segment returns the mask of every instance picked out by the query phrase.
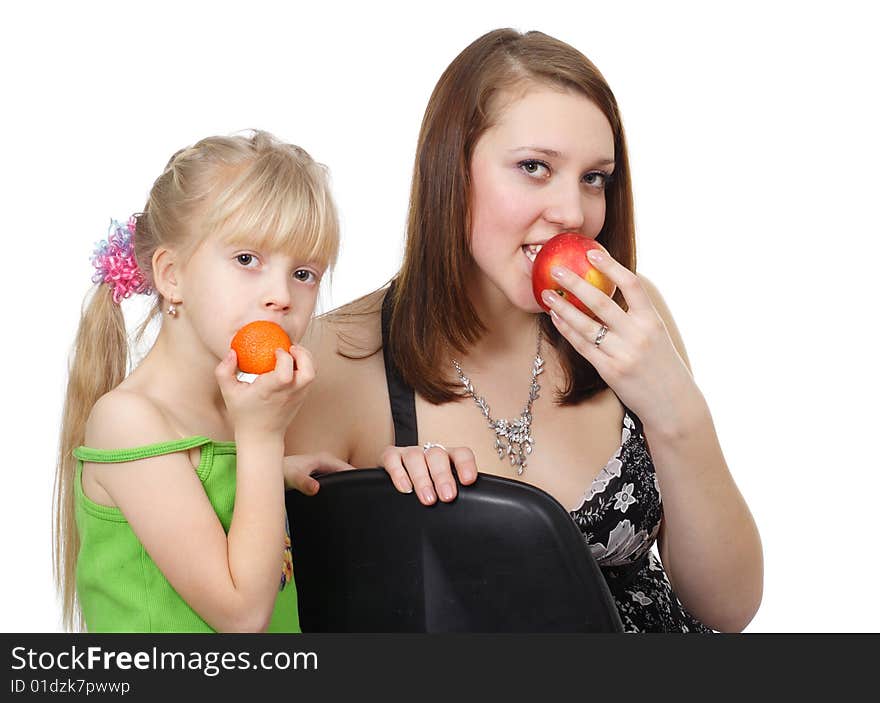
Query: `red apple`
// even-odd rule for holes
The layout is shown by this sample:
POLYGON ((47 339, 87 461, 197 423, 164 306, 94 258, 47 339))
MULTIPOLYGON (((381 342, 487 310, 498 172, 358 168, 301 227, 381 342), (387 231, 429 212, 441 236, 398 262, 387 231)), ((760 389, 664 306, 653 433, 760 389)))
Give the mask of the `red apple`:
POLYGON ((587 257, 587 252, 593 249, 599 249, 607 254, 607 250, 593 239, 576 233, 566 232, 555 236, 545 243, 534 259, 532 270, 532 279, 533 293, 539 305, 546 311, 550 310, 541 297, 542 290, 551 289, 578 309, 595 320, 602 322, 586 305, 569 291, 561 287, 560 283, 551 276, 551 269, 555 266, 563 266, 571 270, 589 283, 601 290, 610 297, 614 294, 616 287, 611 280, 592 265, 587 257))

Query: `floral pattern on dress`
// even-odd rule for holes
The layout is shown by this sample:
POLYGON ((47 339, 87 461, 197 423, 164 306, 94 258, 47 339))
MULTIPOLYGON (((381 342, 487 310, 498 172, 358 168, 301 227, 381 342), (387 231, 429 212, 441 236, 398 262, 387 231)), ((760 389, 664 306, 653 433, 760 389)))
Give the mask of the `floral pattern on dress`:
POLYGON ((285 514, 285 544, 282 559, 282 570, 279 591, 283 590, 287 584, 291 582, 293 574, 293 568, 291 542, 289 527, 289 522, 285 514))
POLYGON ((588 545, 592 554, 600 566, 616 566, 632 563, 644 553, 644 545, 652 543, 652 536, 641 530, 636 534, 633 524, 628 519, 620 522, 609 534, 607 541, 607 545, 597 542, 588 545))
POLYGON ((637 502, 637 499, 633 497, 634 483, 629 483, 624 486, 622 490, 615 494, 616 503, 615 504, 614 509, 626 513, 629 506, 637 502))
POLYGON ((583 498, 581 505, 570 513, 604 575, 614 598, 626 632, 714 632, 687 612, 675 594, 654 548, 663 514, 659 484, 640 420, 625 408, 621 437, 621 444, 616 453, 601 470, 583 498))

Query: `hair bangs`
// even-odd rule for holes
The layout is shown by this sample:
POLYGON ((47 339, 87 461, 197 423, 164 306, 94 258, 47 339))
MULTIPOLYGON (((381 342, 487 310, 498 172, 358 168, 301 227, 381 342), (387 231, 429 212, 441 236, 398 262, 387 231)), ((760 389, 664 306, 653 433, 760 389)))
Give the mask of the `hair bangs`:
POLYGON ((205 218, 205 224, 210 234, 218 236, 224 242, 264 250, 285 252, 296 258, 330 268, 335 264, 339 246, 339 230, 337 214, 328 189, 325 170, 319 164, 291 163, 290 153, 265 153, 239 169, 224 183, 205 218))

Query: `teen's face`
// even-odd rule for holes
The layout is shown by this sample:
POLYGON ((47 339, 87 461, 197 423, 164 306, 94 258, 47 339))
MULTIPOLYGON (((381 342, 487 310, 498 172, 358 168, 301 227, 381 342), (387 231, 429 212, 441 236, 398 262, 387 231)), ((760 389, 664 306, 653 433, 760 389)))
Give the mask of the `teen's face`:
POLYGON ((475 146, 471 162, 471 252, 481 274, 482 291, 496 289, 518 308, 534 313, 542 312, 532 293, 531 272, 535 251, 528 245, 541 245, 557 234, 572 230, 594 239, 602 229, 605 216, 605 186, 608 175, 613 171, 614 145, 613 132, 607 119, 595 104, 579 93, 535 86, 520 98, 505 102, 501 96, 502 110, 495 124, 482 135, 475 146))
POLYGON ((226 355, 233 336, 240 327, 254 320, 270 320, 280 325, 295 344, 301 339, 313 314, 323 270, 323 265, 301 260, 277 251, 265 251, 237 244, 226 244, 212 236, 201 245, 186 264, 181 272, 179 293, 185 315, 208 348, 219 359, 226 355))

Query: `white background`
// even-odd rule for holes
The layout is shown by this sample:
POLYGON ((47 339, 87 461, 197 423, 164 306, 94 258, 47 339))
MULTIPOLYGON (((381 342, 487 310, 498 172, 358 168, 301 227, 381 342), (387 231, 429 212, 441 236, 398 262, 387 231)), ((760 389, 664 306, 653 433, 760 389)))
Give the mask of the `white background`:
POLYGON ((575 45, 598 65, 618 98, 629 140, 636 204, 639 269, 658 285, 681 328, 698 384, 709 401, 727 462, 759 525, 765 550, 765 593, 762 607, 747 631, 880 631, 876 545, 880 463, 877 436, 876 306, 878 161, 877 48, 867 3, 737 3, 723 10, 714 3, 444 2, 391 4, 291 3, 18 3, 4 12, 0 37, 2 149, 0 228, 5 246, 2 337, 4 457, 0 534, 3 569, 0 629, 7 631, 59 630, 59 612, 50 575, 50 502, 67 355, 92 271, 87 257, 112 216, 122 220, 143 206, 149 186, 173 151, 204 136, 260 126, 302 146, 330 168, 343 223, 342 258, 320 308, 343 303, 384 283, 399 265, 415 142, 426 101, 443 68, 471 41, 493 28, 539 29, 575 45))

